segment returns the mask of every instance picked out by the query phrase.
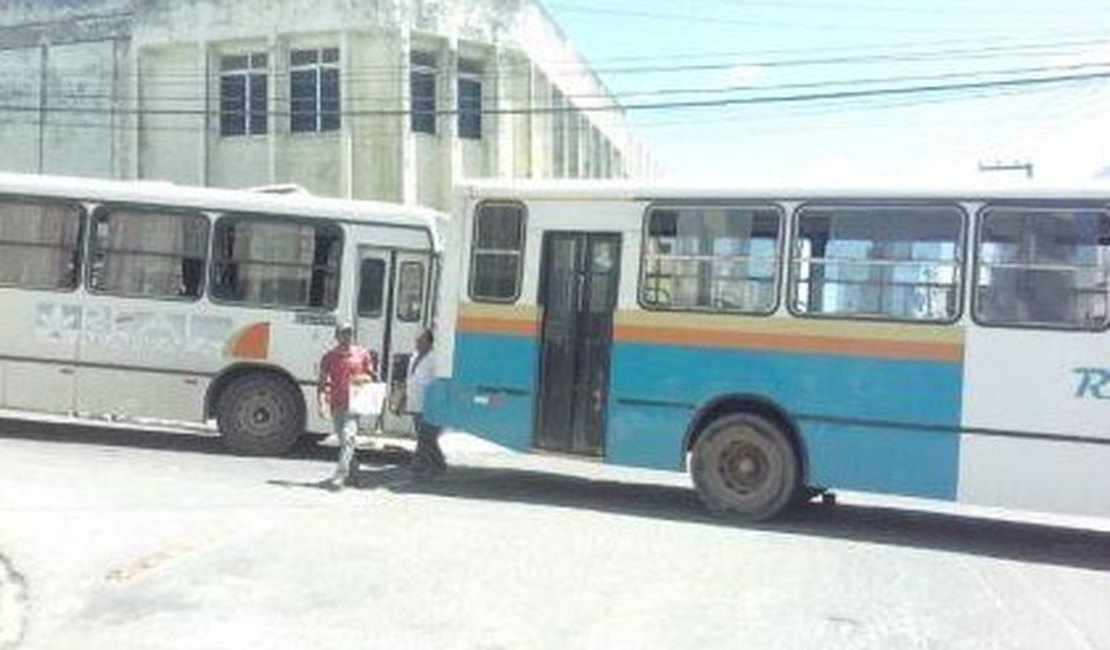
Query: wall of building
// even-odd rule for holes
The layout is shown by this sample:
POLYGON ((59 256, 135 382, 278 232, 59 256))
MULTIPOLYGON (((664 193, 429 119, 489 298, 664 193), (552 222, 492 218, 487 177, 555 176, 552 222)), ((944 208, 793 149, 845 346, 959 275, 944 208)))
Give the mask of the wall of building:
POLYGON ((230 188, 294 182, 317 194, 420 203, 443 208, 450 204, 452 184, 464 178, 493 176, 538 177, 600 177, 638 172, 640 157, 614 100, 539 4, 531 0, 365 0, 73 0, 45 3, 17 0, 0 17, 0 105, 26 109, 0 111, 1 168, 9 170, 127 178, 136 177, 230 188), (317 48, 340 49, 341 127, 338 131, 295 133, 290 129, 290 51, 317 48), (220 63, 224 56, 266 53, 268 123, 265 133, 229 136, 220 134, 220 63), (415 49, 436 52, 438 116, 435 134, 413 133, 410 114, 410 53, 415 49), (483 115, 480 139, 460 138, 457 113, 459 61, 465 62, 481 82, 483 115))
POLYGON ((0 114, 0 150, 4 151, 3 168, 12 171, 113 177, 121 174, 127 163, 125 135, 127 116, 114 101, 125 89, 130 18, 125 1, 72 1, 53 3, 9 1, 0 14, 0 114))
POLYGON ((0 103, 6 106, 27 107, 27 110, 11 110, 0 113, 0 148, 3 166, 6 171, 33 173, 41 171, 39 114, 30 108, 39 106, 42 89, 42 48, 36 47, 0 50, 0 79, 6 80, 0 86, 0 103))

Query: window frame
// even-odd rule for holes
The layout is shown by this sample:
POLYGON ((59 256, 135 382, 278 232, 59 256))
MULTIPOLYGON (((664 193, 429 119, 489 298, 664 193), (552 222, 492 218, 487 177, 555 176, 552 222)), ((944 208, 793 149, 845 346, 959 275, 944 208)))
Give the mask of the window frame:
MULTIPOLYGON (((204 299, 208 292, 213 245, 214 225, 215 220, 212 214, 204 210, 156 204, 125 202, 97 202, 91 211, 86 210, 87 216, 87 234, 84 249, 85 264, 82 275, 85 289, 89 295, 166 302, 193 303, 204 299), (184 218, 200 216, 205 220, 205 239, 203 264, 201 272, 199 290, 196 296, 155 296, 138 293, 127 293, 102 290, 94 287, 92 281, 93 265, 92 261, 95 247, 95 227, 98 216, 103 211, 108 211, 109 217, 113 209, 127 211, 144 211, 167 215, 179 215, 184 218)), ((115 252, 136 255, 150 254, 143 251, 131 250, 116 250, 115 252)), ((158 253, 154 253, 150 255, 162 257, 184 257, 158 253)))
POLYGON ((785 276, 782 267, 786 253, 785 247, 790 229, 790 214, 781 201, 757 199, 741 199, 743 200, 675 201, 656 200, 646 206, 641 218, 639 267, 637 275, 636 298, 638 306, 645 311, 668 313, 683 313, 708 314, 735 317, 768 317, 779 311, 783 298, 782 282, 785 276), (647 266, 650 220, 654 211, 658 209, 684 209, 727 208, 751 209, 770 208, 777 212, 780 218, 779 231, 775 246, 775 260, 774 299, 767 311, 730 311, 699 307, 683 308, 663 307, 646 303, 643 299, 647 266))
POLYGON ((527 205, 521 201, 510 199, 485 199, 476 204, 471 212, 472 218, 469 243, 468 262, 467 296, 471 302, 480 303, 510 305, 518 302, 522 294, 528 236, 528 214, 527 205), (475 272, 478 253, 477 242, 479 216, 482 210, 491 205, 496 206, 506 206, 519 208, 521 215, 521 224, 520 228, 521 236, 518 254, 519 262, 515 282, 515 292, 511 298, 499 298, 476 295, 474 291, 475 272))
POLYGON ((790 221, 791 229, 787 253, 786 293, 788 313, 793 317, 805 319, 892 323, 916 326, 951 326, 957 324, 964 317, 967 286, 967 273, 970 215, 962 202, 949 199, 914 199, 900 200, 882 199, 878 200, 856 199, 833 200, 809 199, 798 202, 792 212, 790 221), (957 275, 954 285, 956 310, 949 318, 943 320, 925 319, 912 319, 838 313, 833 314, 801 312, 796 309, 798 283, 794 242, 798 239, 801 222, 801 214, 805 209, 815 207, 829 209, 845 208, 854 209, 942 208, 954 209, 960 220, 960 227, 957 243, 963 256, 954 261, 953 266, 957 275))
POLYGON ((456 129, 457 136, 464 140, 482 140, 484 133, 483 124, 484 102, 484 89, 482 65, 478 59, 472 59, 460 58, 456 67, 456 110, 457 114, 456 129), (477 107, 463 107, 463 84, 473 84, 477 86, 477 107), (471 132, 464 127, 468 118, 476 120, 476 131, 471 132))
POLYGON ((409 259, 400 261, 397 265, 396 290, 396 297, 393 317, 398 321, 408 323, 423 323, 426 309, 428 272, 426 263, 422 260, 409 259), (420 292, 419 313, 414 317, 410 318, 402 314, 402 283, 405 276, 404 272, 406 267, 410 268, 416 266, 420 271, 418 287, 420 292))
POLYGON ((288 52, 289 114, 288 126, 290 134, 327 134, 340 132, 343 128, 342 54, 338 45, 321 47, 289 48, 288 52), (303 113, 294 109, 293 77, 296 72, 312 71, 314 82, 314 107, 311 113, 314 125, 312 129, 297 128, 295 119, 303 113), (335 128, 324 128, 323 91, 323 74, 325 70, 336 70, 336 93, 338 108, 335 113, 336 123, 335 128), (293 63, 295 54, 315 52, 314 61, 309 63, 293 63), (324 52, 336 52, 334 61, 324 61, 324 52))
MULTIPOLYGON (((46 196, 27 194, 0 194, 0 205, 8 202, 17 203, 58 204, 76 209, 78 221, 77 237, 73 247, 74 267, 72 286, 64 287, 52 287, 0 282, 0 289, 11 289, 23 291, 42 291, 63 294, 73 294, 84 286, 84 275, 87 264, 88 248, 87 240, 89 211, 85 202, 67 197, 46 196)), ((51 246, 44 243, 43 248, 68 248, 63 246, 51 246)), ((0 242, 15 245, 27 245, 22 242, 0 242)))
POLYGON ((354 310, 356 317, 361 319, 378 320, 385 316, 388 290, 387 283, 389 276, 389 260, 378 257, 368 256, 359 258, 358 271, 358 292, 355 298, 354 310), (382 273, 379 277, 380 283, 378 295, 379 298, 376 311, 364 313, 362 309, 362 297, 365 289, 364 278, 364 269, 370 261, 381 266, 382 273))
MULTIPOLYGON (((1076 334, 1094 334, 1110 331, 1110 314, 1105 320, 1104 324, 1099 328, 1065 327, 1059 325, 1026 323, 985 323, 979 319, 978 310, 979 298, 980 256, 985 214, 989 209, 999 209, 1039 211, 1051 210, 1093 211, 1103 213, 1110 219, 1110 204, 1096 201, 1041 199, 1026 200, 1014 199, 984 200, 975 212, 974 248, 971 258, 972 265, 969 286, 971 292, 968 311, 972 322, 978 327, 993 329, 1005 329, 1025 331, 1041 331, 1064 332, 1076 334)), ((1108 290, 1107 302, 1110 308, 1110 290, 1108 290)))
MULTIPOLYGON (((291 313, 325 313, 334 314, 343 303, 343 263, 346 253, 346 244, 347 234, 345 224, 341 221, 269 212, 225 212, 216 213, 211 223, 210 247, 206 296, 212 304, 247 309, 261 309, 291 313), (217 296, 213 290, 217 285, 215 276, 217 268, 216 252, 217 234, 219 226, 225 219, 236 221, 251 220, 290 223, 335 229, 339 235, 337 243, 340 253, 336 266, 337 279, 335 305, 316 307, 310 305, 296 306, 269 303, 251 303, 244 301, 231 300, 217 296)), ((290 264, 273 264, 273 266, 303 266, 290 264)))
POLYGON ((438 55, 434 52, 429 50, 415 49, 410 52, 409 97, 409 108, 410 112, 409 127, 411 132, 433 136, 437 135, 439 131, 438 123, 439 81, 438 55), (417 109, 416 102, 415 82, 417 76, 430 77, 431 85, 431 110, 417 109), (430 118, 430 130, 423 128, 417 128, 417 118, 426 119, 430 118))
POLYGON ((269 135, 271 129, 269 124, 270 112, 270 53, 265 51, 253 51, 249 52, 221 54, 219 58, 218 76, 219 82, 219 108, 218 131, 221 138, 231 138, 269 135), (223 82, 227 77, 242 77, 244 81, 244 109, 241 117, 244 129, 241 133, 225 133, 223 121, 226 114, 234 111, 226 111, 224 105, 223 82), (262 111, 253 110, 252 99, 256 76, 261 76, 266 94, 262 111), (225 68, 225 60, 240 57, 246 58, 246 67, 225 68), (255 115, 262 117, 262 131, 257 131, 252 128, 255 115), (264 63, 256 67, 255 63, 256 57, 264 57, 264 63))

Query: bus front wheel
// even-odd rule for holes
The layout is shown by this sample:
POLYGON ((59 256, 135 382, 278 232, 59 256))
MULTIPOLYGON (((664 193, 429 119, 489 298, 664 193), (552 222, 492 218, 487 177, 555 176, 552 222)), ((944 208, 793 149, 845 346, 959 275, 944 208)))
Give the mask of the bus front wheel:
POLYGON ((732 514, 748 521, 761 521, 775 516, 792 504, 799 488, 800 471, 798 458, 786 434, 772 422, 756 414, 736 413, 721 418, 713 422, 702 432, 693 449, 691 471, 694 484, 702 501, 712 511, 732 514))
POLYGON ((269 455, 283 453, 292 447, 304 431, 304 398, 293 384, 273 375, 253 372, 234 379, 220 395, 216 411, 217 424, 225 445, 235 452, 254 455, 269 455))

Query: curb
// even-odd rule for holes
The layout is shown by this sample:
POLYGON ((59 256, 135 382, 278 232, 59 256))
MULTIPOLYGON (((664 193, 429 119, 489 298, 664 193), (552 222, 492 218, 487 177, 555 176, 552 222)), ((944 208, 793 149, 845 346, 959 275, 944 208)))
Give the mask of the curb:
POLYGON ((17 572, 8 559, 0 554, 0 650, 11 650, 17 647, 23 639, 27 606, 26 584, 22 575, 17 572))

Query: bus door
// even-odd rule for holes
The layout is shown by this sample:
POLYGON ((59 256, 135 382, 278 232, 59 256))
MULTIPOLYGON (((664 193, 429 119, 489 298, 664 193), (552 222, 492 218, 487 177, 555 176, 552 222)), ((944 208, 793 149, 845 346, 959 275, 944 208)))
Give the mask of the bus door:
POLYGON ((360 249, 357 297, 357 338, 359 343, 373 352, 378 359, 380 378, 391 385, 391 398, 389 407, 383 415, 382 426, 385 431, 397 433, 413 433, 411 419, 401 413, 399 399, 403 392, 409 364, 415 349, 415 340, 428 323, 431 274, 430 255, 425 252, 368 247, 360 249))
POLYGON ((606 423, 606 398, 609 386, 610 358, 614 311, 616 307, 619 277, 620 235, 608 233, 548 233, 544 236, 540 296, 543 313, 541 336, 537 423, 535 444, 538 448, 558 452, 597 456, 603 454, 606 423))

